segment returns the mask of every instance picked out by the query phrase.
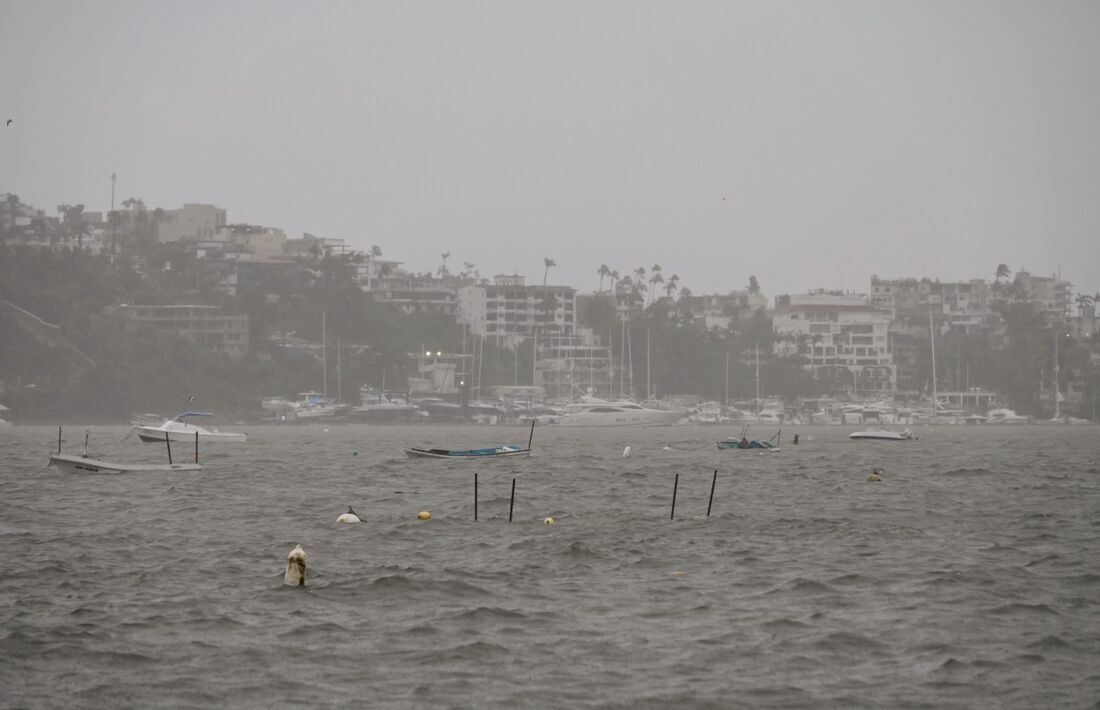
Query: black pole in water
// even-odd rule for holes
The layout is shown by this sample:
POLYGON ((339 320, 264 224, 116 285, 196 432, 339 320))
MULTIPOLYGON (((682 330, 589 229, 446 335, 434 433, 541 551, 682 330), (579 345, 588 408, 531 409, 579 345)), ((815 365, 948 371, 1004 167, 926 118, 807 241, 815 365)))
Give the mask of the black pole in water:
POLYGON ((195 433, 195 441, 194 462, 198 464, 199 452, 199 433, 197 430, 195 433))
POLYGON ((58 431, 58 454, 61 455, 62 439, 62 428, 59 424, 58 431))
POLYGON ((475 471, 474 480, 474 520, 477 521, 478 519, 478 475, 475 471))
POLYGON ((717 474, 717 470, 715 470, 712 480, 712 484, 706 517, 710 516, 713 500, 715 489, 717 474))
POLYGON ((679 474, 677 473, 675 477, 674 484, 674 489, 673 493, 671 511, 670 520, 674 520, 675 510, 676 498, 678 486, 678 482, 679 474))
POLYGON ((533 436, 536 420, 532 419, 528 445, 527 449, 530 451, 533 439, 533 436))
POLYGON ((509 512, 509 522, 512 522, 513 518, 514 501, 516 481, 514 477, 512 480, 511 494, 509 512))
POLYGON ((171 466, 172 462, 172 457, 169 437, 169 433, 165 431, 165 439, 167 448, 169 463, 171 466))
POLYGON ((89 437, 89 430, 86 430, 85 440, 82 455, 82 457, 87 458, 87 449, 89 437))

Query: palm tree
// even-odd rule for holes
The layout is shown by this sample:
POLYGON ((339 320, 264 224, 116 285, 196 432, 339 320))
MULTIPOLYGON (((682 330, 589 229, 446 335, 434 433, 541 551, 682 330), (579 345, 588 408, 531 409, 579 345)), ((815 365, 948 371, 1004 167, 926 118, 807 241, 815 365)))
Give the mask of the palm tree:
POLYGON ((446 268, 447 261, 451 255, 449 251, 441 253, 442 260, 442 264, 438 271, 439 276, 441 277, 447 274, 447 266, 446 268))
POLYGON ((759 294, 760 290, 760 286, 756 276, 752 274, 749 279, 748 288, 749 293, 754 295, 759 294))
POLYGON ((610 289, 613 294, 616 293, 619 281, 620 273, 616 270, 610 272, 609 276, 610 280, 610 289))
POLYGON ((674 274, 667 280, 665 288, 666 294, 670 299, 672 297, 672 293, 677 289, 680 278, 678 274, 674 274))
POLYGON ((1006 279, 1012 274, 1004 263, 997 265, 996 272, 996 276, 992 288, 995 296, 1000 294, 1006 289, 1002 279, 1006 279))
POLYGON ((605 264, 601 264, 598 270, 598 273, 600 277, 600 284, 599 288, 598 293, 602 293, 602 287, 603 281, 605 277, 611 274, 609 267, 605 264))
POLYGON ((544 263, 545 267, 544 272, 543 286, 546 286, 548 274, 549 269, 556 266, 556 262, 551 258, 544 257, 544 263))
POLYGON ((647 299, 647 304, 652 302, 655 289, 658 283, 664 283, 664 279, 660 273, 659 267, 656 267, 657 270, 653 272, 649 281, 650 287, 647 299))
POLYGON ((1087 294, 1081 294, 1076 297, 1076 302, 1079 312, 1079 317, 1084 318, 1084 312, 1086 308, 1093 305, 1095 301, 1093 297, 1087 294))

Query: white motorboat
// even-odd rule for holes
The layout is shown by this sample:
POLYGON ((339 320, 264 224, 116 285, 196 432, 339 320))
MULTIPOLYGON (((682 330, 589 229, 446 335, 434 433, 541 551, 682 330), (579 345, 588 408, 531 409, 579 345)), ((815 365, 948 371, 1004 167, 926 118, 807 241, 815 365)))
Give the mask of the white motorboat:
POLYGON ((194 442, 197 433, 202 442, 220 441, 231 441, 242 442, 246 441, 246 434, 235 432, 224 432, 217 429, 208 429, 184 420, 191 417, 208 417, 213 415, 207 412, 186 411, 159 424, 145 421, 138 421, 133 423, 133 427, 142 441, 156 443, 164 442, 167 436, 171 441, 194 442))
POLYGON ((349 416, 355 420, 373 423, 402 421, 410 419, 418 412, 418 407, 410 402, 391 398, 386 392, 373 389, 364 386, 360 391, 361 403, 359 407, 355 407, 349 410, 349 416))
POLYGON ((344 412, 346 405, 339 404, 317 392, 305 392, 298 395, 302 398, 294 403, 293 418, 298 421, 312 421, 332 418, 344 412))
POLYGON ((855 440, 881 440, 892 441, 915 440, 916 438, 908 428, 900 432, 894 430, 881 427, 872 427, 865 430, 854 432, 849 435, 849 438, 855 440))
POLYGON ((585 396, 581 402, 569 405, 566 412, 555 425, 560 427, 619 426, 657 426, 674 424, 684 417, 684 412, 679 410, 652 409, 630 401, 617 401, 613 402, 585 396))

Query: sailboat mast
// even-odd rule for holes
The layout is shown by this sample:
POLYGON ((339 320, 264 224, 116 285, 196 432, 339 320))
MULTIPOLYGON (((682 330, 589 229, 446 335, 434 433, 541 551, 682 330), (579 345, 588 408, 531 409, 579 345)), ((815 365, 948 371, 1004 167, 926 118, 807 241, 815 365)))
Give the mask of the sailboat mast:
POLYGON ((929 309, 929 321, 930 335, 931 353, 932 375, 933 423, 938 415, 938 398, 937 391, 936 368, 934 329, 931 309, 929 309))
POLYGON ((322 311, 322 344, 323 366, 323 395, 327 400, 327 343, 326 320, 326 312, 322 311))
POLYGON ((760 389, 759 366, 759 346, 757 342, 755 346, 755 371, 756 387, 755 410, 755 414, 759 415, 760 409, 760 389))
POLYGON ((1055 332, 1054 365, 1054 394, 1055 406, 1054 419, 1060 419, 1060 407, 1059 376, 1059 359, 1058 355, 1059 349, 1060 332, 1055 332))

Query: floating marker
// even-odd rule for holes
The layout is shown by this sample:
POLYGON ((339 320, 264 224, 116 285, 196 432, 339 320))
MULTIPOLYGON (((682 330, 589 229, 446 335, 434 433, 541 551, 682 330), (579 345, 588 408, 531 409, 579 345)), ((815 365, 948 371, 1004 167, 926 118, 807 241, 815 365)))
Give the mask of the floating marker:
POLYGON ((474 520, 477 521, 478 519, 478 475, 475 471, 474 478, 474 520))
POLYGON ((629 458, 631 452, 631 448, 629 445, 624 448, 622 455, 622 458, 629 458))
POLYGON ((674 485, 674 489, 672 499, 671 509, 670 520, 674 520, 675 510, 676 498, 678 486, 678 481, 679 475, 678 472, 675 476, 674 485))
POLYGON ((876 468, 870 474, 867 479, 870 482, 878 482, 882 480, 880 470, 876 468))
POLYGON ((543 523, 546 525, 551 525, 555 523, 555 519, 552 517, 547 516, 549 517, 544 518, 543 523))
POLYGON ((711 516, 710 515, 714 496, 717 474, 717 470, 715 470, 713 475, 709 501, 708 500, 707 517, 711 516))
POLYGON ((299 543, 288 555, 284 580, 284 584, 288 586, 306 586, 305 578, 307 565, 306 560, 306 554, 299 543))
POLYGON ((431 513, 428 511, 420 511, 417 516, 418 520, 425 521, 431 519, 431 513))
POLYGON ((361 518, 357 515, 353 509, 350 506, 347 513, 341 514, 337 519, 336 523, 357 523, 362 522, 361 518))
POLYGON ((512 522, 513 518, 516 479, 513 477, 512 481, 510 502, 509 511, 509 522, 512 522))

